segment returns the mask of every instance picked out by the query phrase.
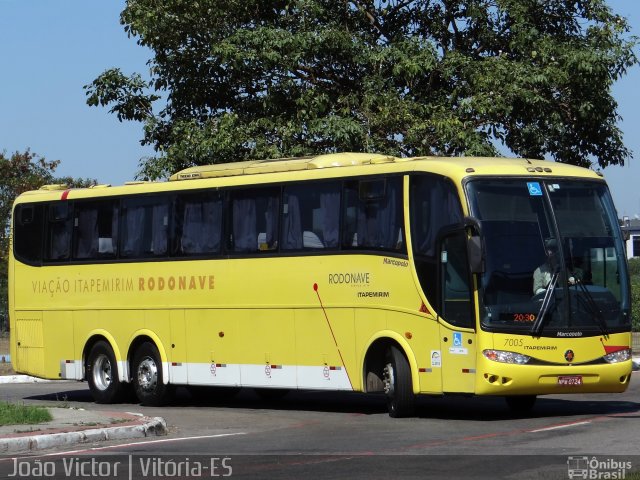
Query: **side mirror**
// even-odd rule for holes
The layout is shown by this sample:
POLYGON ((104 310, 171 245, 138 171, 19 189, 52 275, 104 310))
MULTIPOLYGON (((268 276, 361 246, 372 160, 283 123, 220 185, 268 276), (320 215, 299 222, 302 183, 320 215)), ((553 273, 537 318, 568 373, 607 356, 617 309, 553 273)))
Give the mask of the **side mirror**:
POLYGON ((485 273, 485 250, 482 235, 482 228, 479 220, 473 217, 465 217, 464 221, 465 229, 470 235, 467 242, 467 250, 470 269, 471 273, 476 274, 485 273))
POLYGON ((477 274, 484 273, 485 269, 485 259, 484 252, 482 244, 482 240, 480 236, 476 235, 469 238, 467 242, 467 247, 469 263, 471 273, 477 274))

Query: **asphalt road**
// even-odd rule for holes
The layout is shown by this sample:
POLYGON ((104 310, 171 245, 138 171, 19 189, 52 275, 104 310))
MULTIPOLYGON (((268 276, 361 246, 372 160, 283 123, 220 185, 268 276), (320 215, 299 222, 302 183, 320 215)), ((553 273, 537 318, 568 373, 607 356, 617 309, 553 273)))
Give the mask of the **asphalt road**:
POLYGON ((107 442, 38 453, 36 457, 21 460, 28 464, 0 462, 0 478, 10 475, 17 468, 35 478, 33 467, 50 466, 51 478, 84 478, 86 473, 105 478, 217 478, 230 474, 231 478, 510 478, 568 478, 570 468, 576 476, 593 470, 603 478, 612 478, 614 472, 633 478, 632 472, 640 471, 640 374, 636 372, 627 393, 611 395, 559 395, 540 398, 531 415, 524 418, 512 416, 502 398, 439 397, 419 399, 418 417, 409 419, 388 418, 383 397, 343 393, 292 392, 279 401, 264 401, 251 390, 243 390, 231 399, 214 399, 215 390, 207 391, 194 398, 185 390, 179 390, 175 403, 163 408, 142 407, 136 404, 96 405, 92 401, 85 383, 62 383, 2 385, 1 399, 50 406, 137 412, 165 418, 170 430, 168 436, 125 442, 107 442))

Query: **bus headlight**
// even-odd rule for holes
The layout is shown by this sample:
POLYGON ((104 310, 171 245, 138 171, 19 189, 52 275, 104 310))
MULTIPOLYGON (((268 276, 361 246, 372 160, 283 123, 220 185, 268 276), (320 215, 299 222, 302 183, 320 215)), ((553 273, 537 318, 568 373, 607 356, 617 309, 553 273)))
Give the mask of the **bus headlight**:
POLYGON ((631 349, 623 349, 604 355, 603 358, 607 363, 617 363, 626 361, 631 358, 631 349))
POLYGON ((487 349, 489 350, 483 350, 483 354, 487 359, 498 362, 502 363, 515 364, 524 364, 528 363, 531 357, 526 355, 513 352, 497 350, 487 349))

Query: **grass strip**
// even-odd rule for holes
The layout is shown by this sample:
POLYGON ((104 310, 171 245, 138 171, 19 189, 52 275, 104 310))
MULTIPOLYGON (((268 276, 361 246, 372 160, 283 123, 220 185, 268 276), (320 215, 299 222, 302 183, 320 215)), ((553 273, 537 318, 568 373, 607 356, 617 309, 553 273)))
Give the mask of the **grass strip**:
POLYGON ((0 426, 11 425, 25 425, 36 424, 52 420, 52 416, 48 410, 43 407, 22 405, 5 402, 0 402, 0 426))

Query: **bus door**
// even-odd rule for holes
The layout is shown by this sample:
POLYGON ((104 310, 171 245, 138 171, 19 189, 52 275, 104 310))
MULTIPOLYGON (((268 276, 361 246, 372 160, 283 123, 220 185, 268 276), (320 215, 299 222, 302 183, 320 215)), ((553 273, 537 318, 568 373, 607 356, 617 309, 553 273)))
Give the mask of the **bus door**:
POLYGON ((470 272, 467 257, 467 242, 466 235, 463 230, 457 230, 441 238, 439 252, 439 304, 438 313, 441 353, 441 368, 443 392, 474 392, 476 369, 476 335, 474 329, 475 324, 470 272))

